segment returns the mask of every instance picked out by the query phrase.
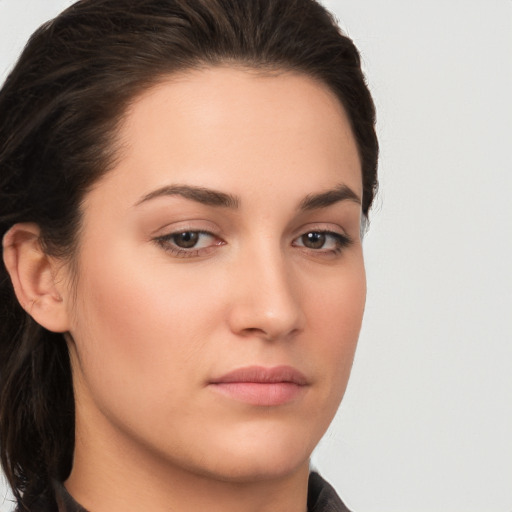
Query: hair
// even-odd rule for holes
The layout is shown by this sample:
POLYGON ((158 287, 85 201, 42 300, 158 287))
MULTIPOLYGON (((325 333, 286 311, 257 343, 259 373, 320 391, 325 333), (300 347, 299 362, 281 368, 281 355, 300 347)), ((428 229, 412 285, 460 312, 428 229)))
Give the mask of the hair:
MULTIPOLYGON (((171 74, 189 69, 225 65, 236 65, 264 71, 293 71, 313 77, 326 85, 336 95, 348 114, 361 160, 363 188, 362 211, 366 218, 377 188, 378 143, 375 132, 375 109, 362 72, 359 53, 351 40, 341 32, 332 16, 316 0, 81 0, 36 30, 0 92, 0 237, 16 223, 35 222, 41 230, 40 243, 48 254, 72 259, 79 233, 81 200, 94 183, 114 165, 116 157, 116 134, 130 103, 145 90, 171 74)), ((64 335, 51 332, 39 325, 20 307, 4 264, 0 262, 0 450, 3 469, 20 508, 28 508, 40 499, 51 499, 53 481, 64 481, 70 473, 74 447, 74 403, 71 369, 64 335)))

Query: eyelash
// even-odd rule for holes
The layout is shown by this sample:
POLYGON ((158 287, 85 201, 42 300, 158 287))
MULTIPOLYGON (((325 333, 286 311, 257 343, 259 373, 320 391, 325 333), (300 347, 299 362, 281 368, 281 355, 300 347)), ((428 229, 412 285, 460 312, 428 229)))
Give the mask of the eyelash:
MULTIPOLYGON (((227 244, 210 232, 201 230, 181 230, 161 236, 154 239, 157 244, 173 256, 179 258, 192 258, 206 255, 219 246, 227 244), (208 236, 217 241, 205 247, 201 247, 197 249, 193 247, 187 249, 176 246, 175 240, 178 235, 189 234, 199 236, 201 235, 208 236)), ((313 229, 306 232, 294 239, 292 245, 309 252, 315 253, 318 255, 338 255, 342 253, 344 249, 350 246, 354 241, 347 236, 336 232, 322 229, 313 229), (297 245, 295 241, 299 240, 304 241, 303 238, 309 235, 321 235, 326 237, 330 237, 334 240, 335 247, 327 250, 321 248, 317 249, 308 248, 304 245, 297 245)))

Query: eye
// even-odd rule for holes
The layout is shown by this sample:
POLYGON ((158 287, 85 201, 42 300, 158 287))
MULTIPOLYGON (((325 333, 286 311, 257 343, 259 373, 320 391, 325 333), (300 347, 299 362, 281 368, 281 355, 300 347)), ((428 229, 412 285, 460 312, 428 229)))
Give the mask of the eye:
POLYGON ((224 242, 211 233, 205 231, 189 230, 172 233, 158 237, 155 240, 160 246, 173 255, 180 257, 186 257, 199 256, 207 253, 216 246, 224 245, 224 242))
POLYGON ((206 237, 207 239, 209 235, 195 231, 187 231, 185 232, 179 233, 171 235, 171 241, 177 246, 181 248, 188 249, 195 247, 199 243, 200 239, 204 244, 206 237))
POLYGON ((327 253, 339 253, 344 248, 350 245, 353 242, 346 236, 336 232, 328 231, 316 230, 305 233, 293 241, 293 245, 299 247, 303 247, 310 250, 327 253))

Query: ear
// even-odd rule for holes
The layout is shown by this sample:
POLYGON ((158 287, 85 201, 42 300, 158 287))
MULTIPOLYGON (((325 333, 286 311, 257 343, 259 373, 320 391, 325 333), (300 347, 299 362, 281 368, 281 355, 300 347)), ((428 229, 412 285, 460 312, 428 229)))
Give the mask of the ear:
POLYGON ((38 323, 47 329, 54 332, 64 332, 69 331, 67 307, 58 288, 64 289, 65 280, 57 279, 62 267, 56 260, 45 253, 40 242, 40 228, 34 223, 19 223, 10 228, 4 236, 3 241, 3 257, 5 266, 10 276, 18 300, 27 313, 38 323))

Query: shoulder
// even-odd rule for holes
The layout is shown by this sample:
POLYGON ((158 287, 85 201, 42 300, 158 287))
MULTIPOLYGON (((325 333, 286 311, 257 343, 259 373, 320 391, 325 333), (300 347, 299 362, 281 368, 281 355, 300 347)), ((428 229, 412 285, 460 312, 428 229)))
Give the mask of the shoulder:
MULTIPOLYGON (((59 512, 59 511, 55 502, 45 499, 40 499, 33 502, 29 505, 29 512, 59 512)), ((15 512, 27 512, 26 508, 22 505, 18 505, 14 511, 15 512)))
POLYGON ((311 472, 310 474, 308 488, 308 512, 350 512, 350 511, 341 500, 332 486, 327 482, 316 472, 311 472))

